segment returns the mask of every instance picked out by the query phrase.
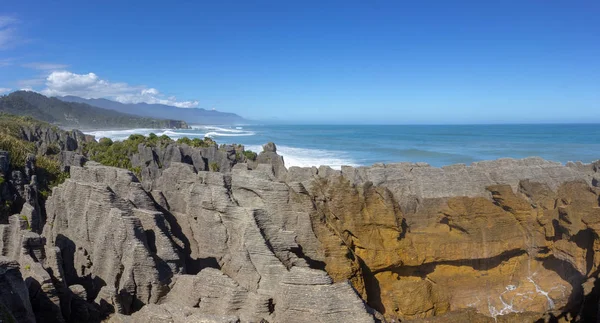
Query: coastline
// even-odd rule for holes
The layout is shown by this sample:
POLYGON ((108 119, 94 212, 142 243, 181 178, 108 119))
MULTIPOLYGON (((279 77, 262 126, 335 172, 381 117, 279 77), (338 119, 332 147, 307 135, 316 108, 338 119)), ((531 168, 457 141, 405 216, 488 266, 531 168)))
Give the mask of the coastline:
MULTIPOLYGON (((21 290, 28 290, 22 277, 44 283, 49 296, 57 289, 80 302, 67 305, 89 309, 82 321, 100 321, 91 317, 108 317, 115 322, 131 320, 139 322, 177 311, 184 302, 193 316, 222 315, 221 308, 238 320, 316 321, 325 317, 330 321, 364 322, 425 319, 489 322, 517 317, 522 321, 533 321, 548 315, 588 315, 584 300, 598 297, 587 281, 598 269, 595 248, 599 236, 600 160, 590 164, 550 162, 541 158, 509 158, 440 167, 408 162, 352 167, 287 167, 275 143, 264 144, 258 154, 249 154, 238 145, 219 145, 211 140, 173 140, 167 136, 134 136, 122 142, 96 141, 78 131, 67 132, 27 122, 7 135, 24 143, 34 141, 38 155, 27 156, 12 168, 10 153, 0 153, 3 182, 0 187, 18 194, 1 196, 15 209, 2 214, 0 249, 7 260, 0 263, 0 269, 8 269, 21 290), (48 158, 54 160, 60 181, 45 181, 31 173, 48 171, 48 158), (99 296, 92 300, 75 298, 84 290, 99 296), (85 277, 96 277, 111 284, 98 286, 85 277), (137 247, 106 248, 106 244, 137 247), (64 275, 50 280, 54 272, 64 275), (68 262, 53 262, 60 257, 68 262), (81 273, 70 268, 83 268, 81 273)), ((60 315, 58 305, 47 311, 28 311, 29 315, 60 315)), ((38 304, 26 298, 23 306, 38 304)))
POLYGON ((537 157, 566 164, 570 161, 593 162, 600 157, 596 152, 600 150, 600 127, 585 125, 497 125, 490 129, 485 126, 365 126, 292 126, 285 125, 209 126, 192 125, 193 129, 185 130, 161 129, 137 129, 94 131, 96 138, 108 137, 114 140, 121 140, 136 132, 147 136, 151 131, 158 135, 168 135, 174 140, 182 137, 199 138, 210 137, 219 144, 242 144, 248 149, 258 152, 263 144, 271 141, 277 143, 280 153, 286 160, 286 166, 307 167, 325 165, 340 169, 342 165, 359 166, 368 166, 381 163, 392 164, 400 162, 427 163, 435 167, 440 167, 458 164, 470 165, 475 162, 505 158, 519 159, 537 157))

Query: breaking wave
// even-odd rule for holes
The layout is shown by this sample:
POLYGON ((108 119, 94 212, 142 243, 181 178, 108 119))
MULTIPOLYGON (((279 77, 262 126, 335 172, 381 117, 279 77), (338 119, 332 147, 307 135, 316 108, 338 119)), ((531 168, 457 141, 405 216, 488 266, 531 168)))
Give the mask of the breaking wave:
POLYGON ((213 126, 195 126, 188 130, 180 129, 176 130, 170 129, 151 129, 143 128, 120 130, 101 130, 84 132, 87 134, 92 135, 97 139, 104 138, 109 138, 113 140, 124 140, 133 134, 140 134, 146 136, 148 136, 151 132, 159 136, 166 135, 175 140, 184 137, 197 138, 212 137, 210 138, 226 137, 249 136, 254 136, 256 132, 239 129, 232 129, 213 126))
MULTIPOLYGON (((277 153, 282 156, 286 167, 299 166, 297 167, 328 166, 337 170, 341 169, 341 166, 360 166, 344 152, 328 150, 314 149, 300 148, 285 146, 277 146, 277 153)), ((256 145, 248 145, 244 148, 257 152, 262 151, 262 146, 256 145)))

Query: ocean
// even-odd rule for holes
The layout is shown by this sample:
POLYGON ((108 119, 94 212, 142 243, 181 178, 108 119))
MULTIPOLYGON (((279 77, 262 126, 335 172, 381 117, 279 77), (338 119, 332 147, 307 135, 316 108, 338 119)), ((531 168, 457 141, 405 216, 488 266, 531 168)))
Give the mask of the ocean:
POLYGON ((376 163, 425 162, 437 167, 459 163, 469 164, 476 161, 497 159, 506 157, 521 158, 536 156, 549 160, 565 163, 569 161, 580 161, 588 163, 600 159, 600 124, 546 124, 542 125, 355 125, 255 125, 233 126, 194 126, 188 130, 155 129, 106 130, 88 131, 97 138, 106 137, 116 140, 122 140, 135 133, 147 135, 152 132, 160 136, 165 134, 174 139, 186 136, 191 138, 208 136, 220 144, 243 144, 247 150, 258 152, 262 151, 261 145, 271 141, 276 143, 279 154, 283 156, 286 166, 299 166, 303 167, 325 165, 338 169, 343 165, 358 166, 368 166, 376 163))

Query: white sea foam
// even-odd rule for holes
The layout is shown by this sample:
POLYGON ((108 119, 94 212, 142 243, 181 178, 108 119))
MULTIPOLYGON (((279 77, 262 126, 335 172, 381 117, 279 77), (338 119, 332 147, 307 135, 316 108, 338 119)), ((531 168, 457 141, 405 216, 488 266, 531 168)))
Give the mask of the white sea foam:
POLYGON ((105 137, 114 140, 122 140, 126 139, 133 134, 140 134, 146 136, 152 133, 154 133, 159 136, 166 135, 174 139, 178 139, 183 137, 198 138, 210 137, 214 138, 223 137, 254 136, 256 132, 237 129, 231 129, 213 126, 195 126, 190 130, 179 130, 179 131, 171 129, 150 129, 144 128, 121 130, 99 130, 86 132, 86 134, 93 135, 97 139, 105 137))
POLYGON ((232 137, 247 136, 251 136, 255 135, 255 133, 250 131, 246 132, 236 133, 222 132, 210 131, 212 132, 207 132, 204 136, 213 138, 216 137, 232 137))
MULTIPOLYGON (((196 138, 211 137, 217 139, 220 137, 239 137, 256 135, 253 131, 238 129, 232 129, 214 126, 193 126, 193 130, 153 129, 148 129, 144 128, 123 130, 101 130, 86 132, 86 134, 93 135, 97 140, 104 137, 114 140, 124 140, 133 134, 149 135, 150 133, 154 133, 159 136, 166 135, 175 140, 184 137, 196 138)), ((355 161, 350 158, 348 154, 344 152, 316 149, 301 148, 285 146, 278 146, 278 153, 284 157, 285 166, 289 168, 293 166, 303 167, 322 166, 320 165, 328 166, 339 170, 343 165, 354 166, 360 166, 355 161)), ((258 153, 262 151, 262 146, 256 145, 246 145, 246 149, 254 151, 258 153)))
MULTIPOLYGON (((341 166, 360 166, 356 163, 343 152, 314 149, 299 148, 284 146, 277 146, 277 153, 282 156, 286 167, 299 166, 297 167, 328 166, 337 170, 341 169, 341 166)), ((262 151, 262 146, 254 145, 247 145, 244 149, 258 152, 262 151)))
POLYGON ((152 132, 157 130, 152 129, 142 128, 137 129, 117 130, 105 130, 89 131, 84 133, 86 134, 94 136, 97 140, 101 138, 109 138, 113 140, 122 140, 127 139, 130 135, 134 134, 138 134, 147 135, 152 132))
POLYGON ((241 133, 248 132, 241 129, 241 127, 236 127, 236 129, 219 127, 217 126, 190 126, 195 130, 200 130, 211 131, 222 132, 241 133))
POLYGON ((166 135, 174 139, 186 136, 196 135, 193 133, 178 132, 170 130, 165 130, 163 131, 156 132, 154 133, 158 136, 166 135))
POLYGON ((235 129, 216 126, 196 125, 191 127, 193 128, 191 129, 198 130, 205 132, 204 136, 213 138, 216 137, 225 137, 246 136, 252 136, 256 133, 252 131, 243 130, 242 127, 236 127, 235 129))

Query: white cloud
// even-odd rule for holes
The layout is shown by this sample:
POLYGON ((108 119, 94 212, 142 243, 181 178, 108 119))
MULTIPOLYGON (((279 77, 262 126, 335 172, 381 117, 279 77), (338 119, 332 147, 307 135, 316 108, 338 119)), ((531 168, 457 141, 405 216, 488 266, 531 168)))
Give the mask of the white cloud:
POLYGON ((162 104, 174 106, 182 108, 190 108, 198 106, 198 101, 179 101, 173 96, 165 98, 157 89, 143 86, 133 86, 126 83, 114 83, 100 78, 94 73, 82 74, 78 74, 67 71, 54 71, 46 78, 45 82, 46 88, 41 91, 42 94, 49 96, 59 96, 72 95, 87 98, 108 98, 123 103, 139 103, 143 102, 153 104, 162 104))
POLYGON ((39 70, 61 70, 66 68, 70 65, 63 64, 47 63, 35 62, 31 62, 33 63, 28 63, 21 65, 24 67, 39 70))
POLYGON ((11 89, 9 88, 1 88, 0 86, 0 94, 3 94, 11 91, 11 89))
POLYGON ((5 49, 12 46, 14 42, 16 37, 16 30, 13 26, 19 22, 16 18, 9 16, 0 16, 0 50, 5 49))

